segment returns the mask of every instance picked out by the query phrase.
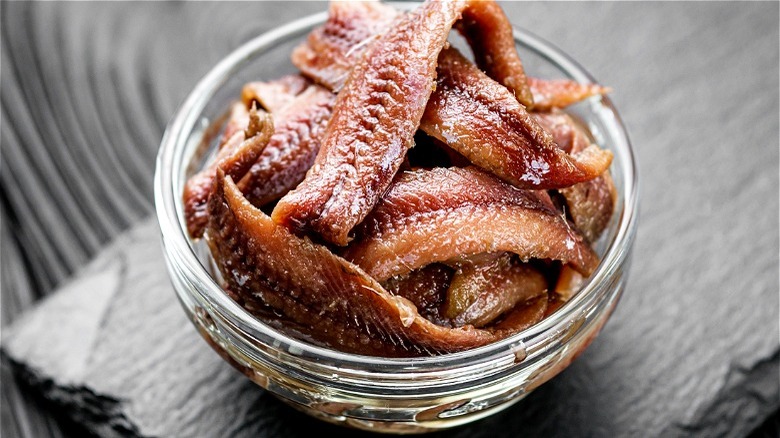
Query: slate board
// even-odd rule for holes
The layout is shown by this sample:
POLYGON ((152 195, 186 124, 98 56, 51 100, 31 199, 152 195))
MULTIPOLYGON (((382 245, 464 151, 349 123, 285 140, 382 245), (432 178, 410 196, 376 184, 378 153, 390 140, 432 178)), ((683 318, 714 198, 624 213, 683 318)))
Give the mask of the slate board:
MULTIPOLYGON (((153 222, 141 223, 36 311, 20 316, 17 311, 51 291, 114 236, 149 213, 153 157, 164 126, 195 81, 232 48, 275 25, 324 8, 324 3, 221 3, 2 3, 1 91, 2 96, 3 320, 3 350, 25 381, 68 416, 98 432, 174 435, 301 435, 319 424, 277 402, 219 360, 186 322, 164 275, 153 222), (156 330, 152 321, 170 324, 171 332, 156 330)), ((513 22, 549 39, 587 67, 602 82, 615 88, 613 98, 625 119, 637 152, 641 182, 640 228, 627 292, 601 336, 568 370, 507 412, 455 432, 455 436, 578 435, 745 435, 779 407, 778 244, 778 3, 509 3, 504 5, 513 22)), ((33 421, 15 431, 36 437, 46 432, 33 421)), ((12 397, 4 369, 4 402, 12 397)), ((8 403, 3 403, 3 430, 9 422, 8 403)))

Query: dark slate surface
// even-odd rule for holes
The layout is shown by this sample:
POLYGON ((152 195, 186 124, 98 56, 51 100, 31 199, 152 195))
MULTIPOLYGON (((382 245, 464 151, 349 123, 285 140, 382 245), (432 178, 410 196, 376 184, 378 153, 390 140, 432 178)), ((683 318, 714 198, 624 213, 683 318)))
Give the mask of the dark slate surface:
MULTIPOLYGON (((221 361, 186 322, 163 272, 154 222, 144 222, 103 253, 74 280, 65 281, 115 235, 150 213, 152 162, 164 126, 195 81, 232 48, 275 25, 324 8, 324 3, 192 3, 2 3, 1 97, 2 101, 2 305, 4 353, 35 392, 17 389, 3 364, 2 432, 25 436, 60 436, 60 430, 41 414, 40 393, 61 413, 99 433, 113 432, 170 435, 301 435, 317 423, 275 401, 221 361), (61 290, 32 313, 19 313, 58 284, 61 290)), ((745 435, 778 408, 778 335, 778 37, 778 3, 511 3, 504 5, 513 22, 551 40, 615 90, 613 98, 626 121, 637 151, 641 181, 640 228, 627 292, 601 336, 571 368, 508 411, 456 432, 457 436, 576 435, 745 435)))

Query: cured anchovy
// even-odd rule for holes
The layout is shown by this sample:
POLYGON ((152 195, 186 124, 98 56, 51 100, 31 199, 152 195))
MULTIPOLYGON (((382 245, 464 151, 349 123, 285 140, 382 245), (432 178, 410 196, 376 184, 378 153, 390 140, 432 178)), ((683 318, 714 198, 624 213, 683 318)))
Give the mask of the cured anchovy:
MULTIPOLYGON (((331 92, 320 86, 312 84, 307 89, 291 99, 281 111, 275 115, 275 130, 267 146, 244 178, 237 183, 239 187, 254 205, 261 207, 279 199, 300 183, 313 163, 320 148, 320 141, 331 116, 335 97, 331 92)), ((269 97, 265 93, 257 96, 265 101, 274 100, 279 101, 285 98, 269 97)), ((266 92, 274 91, 266 88, 266 92)))
POLYGON ((300 69, 302 73, 318 83, 336 92, 342 88, 352 68, 361 58, 365 50, 374 39, 388 29, 398 14, 395 8, 383 4, 378 1, 334 1, 330 3, 328 20, 321 26, 312 31, 305 42, 294 49, 291 56, 292 63, 300 69))
POLYGON ((581 288, 585 280, 583 276, 579 273, 567 266, 563 266, 560 272, 554 288, 555 293, 560 300, 564 302, 572 298, 581 288))
POLYGON ((496 324, 496 328, 503 329, 511 327, 515 330, 523 330, 534 325, 542 320, 547 314, 550 304, 549 298, 547 293, 543 293, 539 296, 534 298, 522 305, 519 305, 513 310, 501 321, 496 324))
POLYGON ((529 77, 528 84, 533 97, 534 103, 533 107, 534 111, 549 111, 555 108, 564 108, 590 97, 609 93, 612 89, 596 84, 583 84, 570 80, 565 79, 553 80, 547 80, 529 77))
POLYGON ((617 193, 610 172, 605 172, 596 179, 565 188, 559 190, 566 200, 568 211, 574 223, 589 242, 595 242, 609 225, 617 202, 617 193))
POLYGON ((273 114, 279 113, 292 103, 295 98, 309 87, 310 81, 302 76, 298 75, 289 75, 272 81, 262 82, 252 82, 245 84, 242 90, 242 100, 246 108, 251 108, 252 102, 256 102, 260 106, 273 114))
POLYGON ((517 52, 512 26, 501 7, 493 1, 476 0, 469 3, 456 27, 466 39, 471 47, 476 63, 489 76, 512 91, 519 102, 529 109, 534 106, 534 96, 529 88, 523 66, 517 52))
POLYGON ((208 220, 207 202, 212 190, 217 168, 220 167, 231 175, 244 175, 266 146, 273 133, 273 121, 267 113, 257 110, 253 107, 249 114, 249 123, 246 129, 235 133, 220 149, 214 162, 205 169, 191 177, 185 185, 183 194, 184 212, 189 234, 194 238, 202 237, 204 228, 208 220))
POLYGON ((444 315, 452 320, 455 327, 471 324, 476 327, 482 327, 492 322, 501 315, 512 309, 519 303, 523 303, 547 292, 547 281, 540 271, 528 265, 514 262, 511 254, 507 253, 478 255, 458 264, 447 293, 444 315))
POLYGON ((409 171, 400 173, 386 194, 356 231, 356 238, 344 252, 344 257, 360 266, 370 275, 380 281, 409 272, 431 263, 448 261, 456 257, 502 251, 517 254, 521 260, 538 259, 561 260, 586 275, 590 274, 598 264, 598 258, 579 233, 568 224, 543 192, 517 189, 489 174, 474 167, 409 171))
MULTIPOLYGON (((589 242, 594 242, 608 226, 613 214, 617 200, 617 193, 609 171, 606 170, 596 178, 558 190, 565 199, 569 214, 576 226, 589 242)), ((588 135, 580 125, 576 123, 572 117, 560 111, 556 111, 549 113, 540 113, 533 116, 551 133, 556 142, 560 147, 568 150, 574 157, 591 147, 591 141, 588 135)))
POLYGON ((574 150, 581 151, 588 147, 592 141, 585 135, 580 135, 579 123, 566 113, 558 110, 553 110, 549 112, 534 112, 532 115, 539 125, 552 136, 553 140, 559 148, 570 154, 574 150))
POLYGON ((561 308, 565 303, 557 294, 553 293, 548 293, 548 299, 546 307, 542 319, 547 318, 561 308))
MULTIPOLYGON (((213 120, 209 126, 203 131, 201 140, 194 153, 194 157, 198 157, 190 164, 193 166, 206 154, 213 145, 214 141, 219 137, 217 144, 217 153, 224 148, 229 146, 235 148, 236 144, 230 142, 231 138, 238 132, 243 133, 249 123, 249 110, 244 106, 242 102, 234 102, 226 112, 213 120)), ((244 140, 243 134, 240 139, 236 140, 239 143, 244 140)), ((216 161, 213 156, 209 163, 216 161)))
POLYGON ((388 187, 413 143, 413 138, 434 86, 437 55, 445 44, 448 33, 465 6, 463 1, 433 1, 424 4, 395 23, 371 45, 352 70, 343 90, 338 94, 332 117, 324 134, 320 151, 314 164, 301 184, 282 198, 271 215, 275 221, 299 232, 313 231, 329 242, 343 246, 349 242, 349 232, 365 217, 388 187))
POLYGON ((454 270, 447 265, 435 263, 414 271, 406 275, 391 278, 382 284, 389 293, 403 297, 411 301, 416 307, 420 315, 440 326, 451 327, 452 325, 449 319, 442 314, 443 305, 453 276, 454 270))
POLYGON ((235 102, 231 107, 229 114, 219 145, 219 149, 222 149, 234 135, 235 133, 244 131, 247 127, 250 121, 249 110, 253 106, 244 106, 244 104, 240 102, 235 102))
POLYGON ((609 225, 617 202, 617 193, 610 173, 606 171, 600 176, 592 180, 559 190, 566 200, 568 211, 574 223, 589 242, 595 242, 609 225))
POLYGON ((347 352, 386 356, 412 356, 461 351, 490 343, 517 332, 511 325, 484 330, 471 327, 455 328, 441 327, 421 317, 409 299, 392 295, 360 268, 334 254, 326 247, 296 236, 249 203, 231 179, 218 169, 214 193, 210 198, 207 238, 214 258, 228 286, 235 294, 252 296, 251 300, 265 303, 307 335, 324 344, 347 352))
POLYGON ((580 152, 576 158, 569 155, 556 146, 551 136, 543 129, 506 88, 491 79, 453 48, 442 51, 439 57, 437 87, 428 104, 420 128, 442 141, 480 167, 521 188, 538 189, 550 189, 568 186, 595 178, 607 169, 612 159, 612 154, 593 145, 580 152))
POLYGON ((320 139, 331 113, 335 97, 330 91, 312 84, 302 76, 287 76, 275 81, 251 83, 251 93, 245 85, 243 93, 244 103, 239 102, 233 105, 224 131, 217 158, 212 165, 190 179, 185 188, 185 213, 192 237, 200 237, 206 220, 206 204, 211 188, 216 168, 220 159, 234 155, 245 139, 243 131, 249 121, 249 114, 245 106, 262 102, 266 109, 276 110, 272 135, 264 148, 251 166, 249 173, 238 183, 255 205, 262 206, 278 199, 302 181, 318 152, 320 139), (306 86, 305 92, 300 90, 300 86, 306 86))

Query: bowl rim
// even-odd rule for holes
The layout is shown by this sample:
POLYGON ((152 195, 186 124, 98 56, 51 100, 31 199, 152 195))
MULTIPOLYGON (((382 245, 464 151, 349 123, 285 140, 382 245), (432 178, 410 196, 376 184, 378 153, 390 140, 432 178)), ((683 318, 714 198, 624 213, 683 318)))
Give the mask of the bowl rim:
MULTIPOLYGON (((245 332, 258 339, 274 339, 274 346, 296 356, 311 357, 335 364, 339 367, 362 369, 368 366, 382 371, 390 370, 401 373, 433 367, 437 369, 488 360, 510 353, 517 356, 518 350, 529 351, 547 341, 545 334, 562 332, 578 313, 599 300, 607 291, 597 294, 600 285, 622 266, 629 253, 636 232, 638 211, 638 177, 635 159, 628 134, 616 108, 607 95, 597 98, 599 108, 598 115, 618 140, 612 147, 615 153, 620 155, 619 170, 622 174, 623 186, 618 188, 623 200, 617 231, 609 244, 597 268, 577 294, 553 314, 527 329, 494 343, 464 351, 434 356, 403 358, 378 357, 347 353, 312 344, 289 336, 262 322, 229 297, 198 260, 192 247, 179 209, 181 194, 175 192, 175 159, 194 129, 198 126, 199 116, 215 92, 237 71, 246 63, 281 41, 299 36, 327 19, 328 13, 324 11, 303 17, 268 31, 241 45, 220 61, 200 80, 177 110, 165 131, 157 157, 154 181, 155 210, 161 231, 166 258, 172 258, 187 277, 198 282, 202 286, 194 288, 201 298, 225 314, 245 332)), ((553 44, 526 30, 514 28, 515 42, 550 62, 576 82, 598 83, 580 64, 553 44)), ((405 4, 401 7, 410 8, 416 5, 405 4)))

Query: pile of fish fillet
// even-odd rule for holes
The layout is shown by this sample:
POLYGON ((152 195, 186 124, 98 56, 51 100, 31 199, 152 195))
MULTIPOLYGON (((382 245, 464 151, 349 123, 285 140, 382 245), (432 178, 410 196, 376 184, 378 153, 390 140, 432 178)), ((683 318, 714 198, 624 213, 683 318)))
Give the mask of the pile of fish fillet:
POLYGON ((379 2, 331 2, 328 20, 290 54, 299 74, 245 85, 214 136, 219 148, 215 158, 187 181, 183 196, 188 233, 195 239, 205 237, 227 294, 264 322, 302 339, 349 353, 390 357, 428 356, 463 351, 491 343, 538 324, 572 297, 600 263, 593 245, 611 221, 617 197, 608 169, 613 155, 595 144, 586 128, 563 108, 609 91, 606 87, 562 79, 546 80, 525 75, 510 25, 500 6, 491 1, 427 1, 411 11, 401 11, 379 2), (461 53, 448 42, 452 28, 467 41, 472 53, 461 53))

